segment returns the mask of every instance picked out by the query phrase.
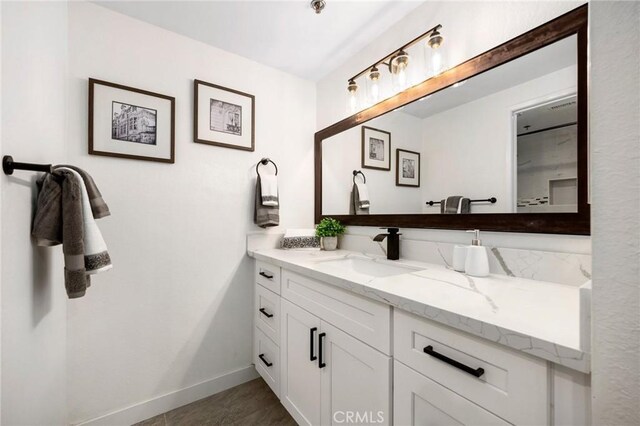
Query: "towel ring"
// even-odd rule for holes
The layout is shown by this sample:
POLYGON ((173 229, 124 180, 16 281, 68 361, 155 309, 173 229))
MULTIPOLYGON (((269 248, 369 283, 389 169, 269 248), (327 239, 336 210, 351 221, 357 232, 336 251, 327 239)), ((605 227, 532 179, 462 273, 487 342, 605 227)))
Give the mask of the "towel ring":
POLYGON ((366 177, 362 171, 358 170, 353 170, 353 182, 355 185, 355 179, 358 174, 362 175, 364 183, 366 184, 366 177))
POLYGON ((278 173, 278 168, 276 164, 271 159, 267 158, 262 158, 256 165, 256 172, 259 176, 260 175, 258 169, 260 165, 265 165, 265 167, 269 163, 273 164, 273 165, 275 169, 275 174, 277 177, 278 173))

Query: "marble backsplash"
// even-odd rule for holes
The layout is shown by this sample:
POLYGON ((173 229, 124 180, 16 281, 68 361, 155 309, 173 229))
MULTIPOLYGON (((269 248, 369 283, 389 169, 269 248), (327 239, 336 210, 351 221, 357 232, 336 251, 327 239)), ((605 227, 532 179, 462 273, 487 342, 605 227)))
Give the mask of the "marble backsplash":
MULTIPOLYGON (((575 286, 581 286, 591 279, 591 255, 548 251, 507 248, 502 248, 486 246, 488 253, 491 273, 575 286)), ((428 241, 401 237, 400 254, 401 258, 447 266, 451 266, 454 243, 428 241)), ((380 255, 385 255, 386 241, 380 243, 374 242, 370 236, 347 234, 340 238, 339 247, 342 249, 380 255)), ((247 245, 249 251, 261 248, 279 248, 283 233, 252 233, 247 236, 247 245)))

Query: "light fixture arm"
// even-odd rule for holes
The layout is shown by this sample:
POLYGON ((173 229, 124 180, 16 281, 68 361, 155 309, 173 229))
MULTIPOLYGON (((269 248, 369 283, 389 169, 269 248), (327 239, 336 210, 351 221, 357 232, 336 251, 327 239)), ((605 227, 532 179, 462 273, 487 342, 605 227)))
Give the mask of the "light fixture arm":
POLYGON ((390 61, 393 57, 402 51, 405 51, 409 48, 433 33, 433 32, 441 29, 443 25, 439 24, 434 27, 428 30, 424 33, 415 38, 398 49, 387 55, 358 73, 352 77, 347 80, 350 81, 354 81, 358 78, 366 74, 371 68, 376 67, 382 64, 389 68, 390 61))

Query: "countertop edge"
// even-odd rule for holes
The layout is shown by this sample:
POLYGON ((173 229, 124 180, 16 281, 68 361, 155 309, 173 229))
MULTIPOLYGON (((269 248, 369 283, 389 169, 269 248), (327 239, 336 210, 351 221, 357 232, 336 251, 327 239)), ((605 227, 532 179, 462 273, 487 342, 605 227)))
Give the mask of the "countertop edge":
POLYGON ((590 373, 590 358, 589 354, 580 350, 567 347, 522 333, 470 318, 456 312, 452 312, 438 308, 413 300, 390 294, 378 289, 372 289, 365 285, 357 283, 326 273, 310 269, 302 265, 277 258, 255 251, 248 251, 249 256, 258 260, 265 261, 292 271, 306 275, 337 287, 371 299, 454 328, 545 360, 585 373, 590 373))

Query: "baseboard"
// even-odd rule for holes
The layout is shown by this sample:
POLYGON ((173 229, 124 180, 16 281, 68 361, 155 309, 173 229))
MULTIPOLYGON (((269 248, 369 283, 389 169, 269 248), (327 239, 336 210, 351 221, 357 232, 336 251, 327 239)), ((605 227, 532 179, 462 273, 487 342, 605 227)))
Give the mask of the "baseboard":
POLYGON ((206 381, 189 387, 166 394, 90 420, 74 424, 78 426, 111 426, 118 425, 127 426, 155 416, 241 384, 259 377, 254 366, 246 367, 206 381))

